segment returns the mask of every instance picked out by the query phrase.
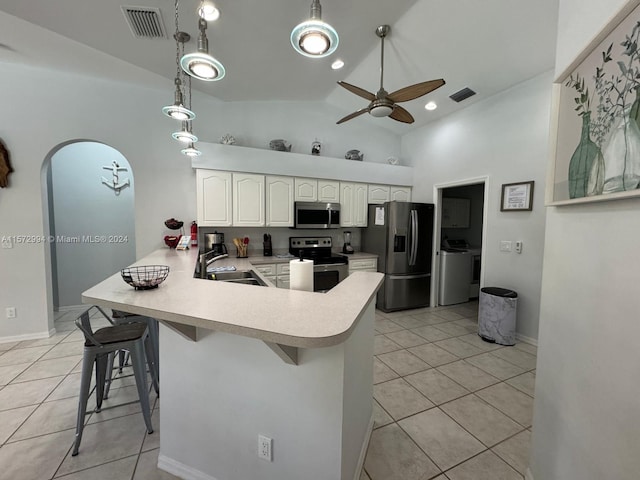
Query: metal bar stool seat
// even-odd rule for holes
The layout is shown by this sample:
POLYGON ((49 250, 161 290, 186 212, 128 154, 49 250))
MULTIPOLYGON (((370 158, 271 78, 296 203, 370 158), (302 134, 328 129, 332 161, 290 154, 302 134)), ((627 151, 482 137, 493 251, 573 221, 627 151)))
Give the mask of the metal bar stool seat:
MULTIPOLYGON (((146 375, 146 358, 152 358, 153 353, 150 346, 148 328, 145 323, 134 323, 116 326, 100 307, 92 306, 82 313, 75 321, 76 325, 83 333, 85 337, 82 368, 80 394, 77 417, 75 440, 72 455, 77 456, 82 437, 93 369, 95 364, 96 380, 96 412, 101 411, 104 394, 104 389, 109 361, 109 356, 120 350, 126 350, 130 352, 131 360, 143 416, 148 433, 153 433, 146 375), (112 325, 98 329, 94 332, 91 325, 91 316, 94 311, 101 313, 112 325)), ((152 378, 156 377, 154 369, 150 368, 152 378)))

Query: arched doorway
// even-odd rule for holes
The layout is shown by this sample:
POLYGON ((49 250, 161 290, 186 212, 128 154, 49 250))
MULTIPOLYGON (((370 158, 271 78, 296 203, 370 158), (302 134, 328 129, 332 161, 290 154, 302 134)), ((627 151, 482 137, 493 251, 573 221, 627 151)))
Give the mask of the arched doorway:
POLYGON ((65 311, 81 304, 81 295, 83 291, 135 261, 135 225, 133 173, 129 163, 123 155, 112 147, 98 142, 78 140, 59 145, 50 152, 43 165, 45 196, 45 229, 49 234, 51 274, 51 297, 54 310, 65 311))

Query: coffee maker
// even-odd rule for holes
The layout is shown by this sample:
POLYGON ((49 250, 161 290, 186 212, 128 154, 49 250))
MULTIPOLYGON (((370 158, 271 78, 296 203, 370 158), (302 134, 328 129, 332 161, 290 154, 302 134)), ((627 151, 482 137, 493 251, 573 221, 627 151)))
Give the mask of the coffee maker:
POLYGON ((211 252, 211 256, 216 256, 224 254, 228 254, 226 246, 224 242, 224 234, 214 231, 214 234, 204 234, 204 243, 205 245, 204 252, 211 252))
POLYGON ((343 246, 342 253, 347 254, 352 254, 354 253, 354 249, 351 245, 351 232, 349 231, 345 231, 344 234, 344 242, 343 246))

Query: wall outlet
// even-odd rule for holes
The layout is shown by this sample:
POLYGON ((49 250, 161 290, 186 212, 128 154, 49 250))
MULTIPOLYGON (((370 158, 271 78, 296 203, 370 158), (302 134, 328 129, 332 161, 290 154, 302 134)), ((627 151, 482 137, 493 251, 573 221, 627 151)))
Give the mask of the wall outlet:
POLYGON ((500 241, 500 251, 503 252, 511 252, 512 248, 512 242, 510 241, 500 241))
POLYGON ((516 241, 515 244, 515 249, 516 253, 520 254, 522 253, 523 243, 522 241, 516 241))
POLYGON ((13 244, 11 238, 9 237, 2 237, 2 248, 5 249, 9 249, 13 248, 13 244))
POLYGON ((16 318, 17 315, 15 307, 7 307, 6 310, 6 318, 11 319, 16 318))
POLYGON ((272 456, 272 446, 273 440, 270 438, 259 434, 258 441, 258 454, 259 458, 261 458, 270 462, 273 461, 272 456))

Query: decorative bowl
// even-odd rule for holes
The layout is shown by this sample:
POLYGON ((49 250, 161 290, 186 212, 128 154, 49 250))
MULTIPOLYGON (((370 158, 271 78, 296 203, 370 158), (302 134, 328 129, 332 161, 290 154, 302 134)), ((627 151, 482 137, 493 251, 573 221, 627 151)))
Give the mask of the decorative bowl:
POLYGON ((164 237, 164 241, 166 245, 170 248, 176 248, 179 242, 181 236, 170 236, 168 235, 164 237))
POLYGON ((135 288, 137 290, 144 290, 156 288, 167 278, 169 271, 169 266, 165 265, 150 265, 146 266, 140 266, 128 267, 121 270, 121 275, 124 281, 135 288))
POLYGON ((183 222, 178 220, 174 218, 171 218, 167 220, 164 223, 166 227, 172 230, 177 230, 183 227, 183 222))

